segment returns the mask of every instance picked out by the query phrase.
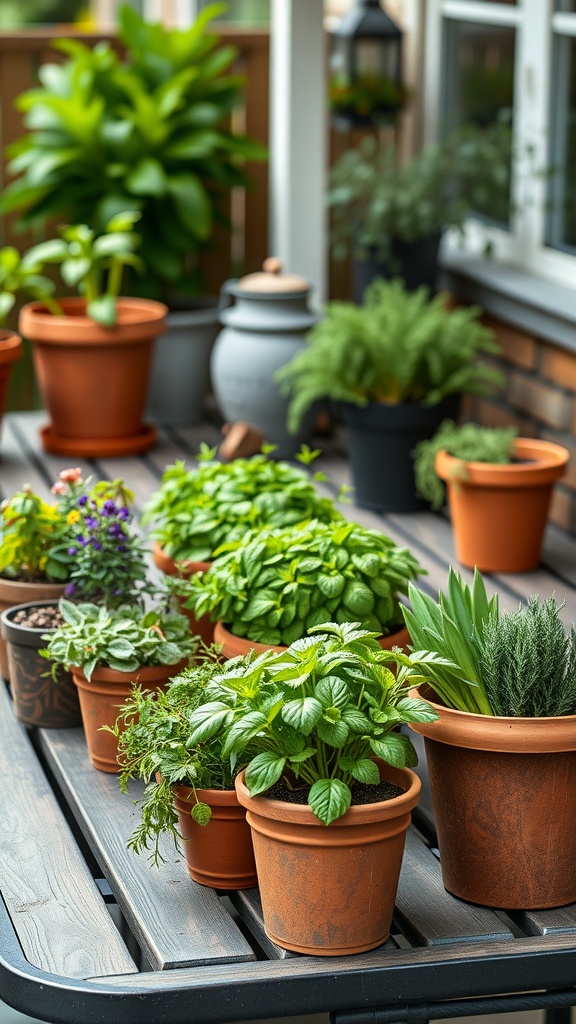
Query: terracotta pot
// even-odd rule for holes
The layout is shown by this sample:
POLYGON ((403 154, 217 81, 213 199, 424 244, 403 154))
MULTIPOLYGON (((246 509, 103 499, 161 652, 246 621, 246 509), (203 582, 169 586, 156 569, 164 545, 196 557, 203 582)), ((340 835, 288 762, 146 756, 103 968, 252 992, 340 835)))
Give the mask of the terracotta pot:
POLYGON ((428 700, 440 715, 438 722, 411 724, 412 730, 424 735, 444 885, 452 894, 478 904, 510 909, 532 909, 562 906, 576 901, 576 716, 549 718, 515 718, 485 716, 446 708, 430 688, 422 688, 419 695, 428 700))
POLYGON ((57 602, 49 600, 20 604, 3 612, 0 618, 2 638, 6 644, 10 671, 11 691, 15 713, 19 720, 30 726, 53 728, 75 727, 81 725, 81 718, 77 692, 70 673, 60 668, 57 683, 52 679, 50 662, 40 656, 39 651, 47 646, 47 641, 41 638, 52 631, 45 628, 33 628, 13 621, 18 612, 44 606, 57 607, 57 602))
MULTIPOLYGON (((185 560, 177 562, 166 554, 159 543, 155 542, 153 546, 153 559, 155 564, 164 574, 172 576, 179 575, 189 577, 195 573, 208 571, 212 562, 185 560)), ((179 611, 187 617, 193 634, 199 636, 206 645, 212 644, 214 639, 214 624, 207 614, 196 619, 193 610, 184 607, 184 598, 176 597, 179 611)))
POLYGON ((184 848, 189 876, 196 882, 216 889, 235 890, 257 886, 256 870, 250 829, 246 820, 245 810, 240 804, 234 790, 197 790, 197 799, 211 806, 212 814, 207 826, 198 825, 191 816, 190 807, 195 802, 192 789, 184 786, 173 786, 174 806, 178 814, 179 830, 185 841, 184 848))
POLYGON ((357 953, 380 946, 388 937, 394 906, 405 840, 411 811, 418 801, 421 781, 408 769, 397 769, 379 762, 381 777, 401 787, 405 791, 393 800, 354 806, 326 828, 307 806, 269 799, 262 795, 251 797, 244 781, 244 771, 236 780, 237 799, 247 808, 247 821, 251 827, 266 934, 280 946, 302 953, 326 956, 357 953))
POLYGON ((103 725, 113 727, 118 716, 118 708, 131 696, 133 683, 137 683, 145 690, 154 692, 166 688, 170 679, 178 674, 188 664, 186 658, 174 666, 146 666, 131 672, 123 672, 105 667, 96 668, 89 681, 80 668, 71 667, 72 678, 78 688, 82 720, 91 762, 95 768, 108 773, 116 773, 120 770, 117 761, 118 750, 117 739, 113 734, 100 730, 103 725))
POLYGON ((32 342, 35 369, 44 402, 53 423, 41 433, 45 450, 62 454, 90 457, 131 454, 146 450, 155 442, 155 430, 142 423, 147 395, 154 339, 165 330, 167 309, 163 304, 145 299, 123 298, 118 301, 118 324, 111 328, 106 328, 86 317, 84 299, 72 298, 59 300, 66 316, 54 316, 38 301, 22 307, 19 323, 21 333, 32 342))
MULTIPOLYGON (((58 600, 64 594, 65 583, 45 582, 23 582, 11 580, 0 577, 0 613, 18 605, 32 602, 36 603, 47 600, 58 600)), ((10 680, 10 673, 6 641, 0 636, 0 671, 4 679, 10 680)))
MULTIPOLYGON (((261 653, 268 650, 281 652, 287 649, 285 645, 268 645, 237 636, 230 632, 222 622, 218 621, 214 628, 214 642, 222 645, 222 656, 226 659, 230 659, 239 655, 245 655, 251 650, 261 653)), ((390 650, 394 645, 405 648, 410 639, 407 629, 403 627, 395 632, 379 638, 379 643, 383 649, 390 650)))
POLYGON ((464 566, 475 567, 486 572, 519 572, 531 570, 538 565, 553 485, 566 471, 569 453, 564 447, 548 441, 519 438, 514 442, 514 457, 526 461, 505 465, 471 462, 465 462, 466 480, 457 479, 461 461, 443 451, 437 452, 435 466, 438 476, 445 481, 455 538, 457 558, 464 566))
POLYGON ((0 421, 4 412, 9 382, 14 362, 22 356, 22 342, 20 337, 12 332, 0 330, 0 421))

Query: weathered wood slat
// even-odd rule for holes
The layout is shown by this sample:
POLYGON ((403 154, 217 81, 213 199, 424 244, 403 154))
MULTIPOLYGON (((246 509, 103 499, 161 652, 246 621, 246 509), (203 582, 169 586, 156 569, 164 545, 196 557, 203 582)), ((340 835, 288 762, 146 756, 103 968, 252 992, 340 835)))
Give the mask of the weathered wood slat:
POLYGON ((545 910, 526 912, 511 915, 523 930, 532 935, 571 934, 576 935, 576 903, 565 907, 551 910, 545 910))
POLYGON ((229 898, 240 916, 245 922, 261 947, 270 959, 285 959, 294 957, 298 955, 274 943, 266 934, 264 925, 261 901, 259 891, 256 887, 246 890, 229 893, 229 898))
POLYGON ((15 719, 7 691, 3 684, 0 688, 0 745, 5 783, 0 790, 0 889, 25 955, 32 964, 48 972, 78 979, 136 972, 136 967, 109 914, 54 797, 23 727, 15 719))
POLYGON ((139 821, 139 813, 133 802, 141 798, 143 786, 135 784, 127 797, 120 792, 117 777, 97 771, 89 763, 83 731, 78 730, 40 730, 42 747, 86 839, 105 874, 122 912, 153 967, 162 970, 172 967, 251 960, 254 953, 220 902, 216 892, 192 881, 188 876, 183 855, 177 854, 170 840, 160 844, 165 862, 158 868, 150 867, 145 856, 135 854, 126 847, 127 840, 139 821))

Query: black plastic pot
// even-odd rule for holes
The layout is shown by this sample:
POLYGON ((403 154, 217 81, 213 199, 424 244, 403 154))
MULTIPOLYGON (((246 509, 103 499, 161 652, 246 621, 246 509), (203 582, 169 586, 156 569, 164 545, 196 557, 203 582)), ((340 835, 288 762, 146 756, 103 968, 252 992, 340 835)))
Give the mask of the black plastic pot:
POLYGON ((404 282, 407 290, 412 291, 423 285, 427 285, 431 291, 435 291, 438 266, 438 256, 441 234, 412 243, 405 243, 393 238, 391 244, 390 259, 384 263, 377 256, 377 248, 369 247, 367 258, 362 260, 353 258, 352 265, 354 300, 357 304, 362 304, 365 289, 377 276, 388 280, 399 276, 404 282))
POLYGON ((425 510, 429 505, 416 496, 412 452, 419 441, 432 437, 445 418, 457 419, 460 396, 451 396, 438 404, 429 408, 417 403, 394 405, 372 403, 364 408, 342 402, 340 410, 348 431, 350 457, 356 504, 381 512, 411 512, 425 510))
POLYGON ((81 726, 81 718, 77 691, 70 673, 61 669, 57 683, 51 678, 51 662, 39 655, 39 650, 47 646, 47 641, 41 638, 50 630, 34 628, 18 624, 13 621, 18 612, 43 606, 57 606, 57 602, 50 601, 36 601, 14 606, 0 615, 0 628, 7 645, 10 674, 10 684, 15 712, 19 720, 29 726, 60 728, 81 726))

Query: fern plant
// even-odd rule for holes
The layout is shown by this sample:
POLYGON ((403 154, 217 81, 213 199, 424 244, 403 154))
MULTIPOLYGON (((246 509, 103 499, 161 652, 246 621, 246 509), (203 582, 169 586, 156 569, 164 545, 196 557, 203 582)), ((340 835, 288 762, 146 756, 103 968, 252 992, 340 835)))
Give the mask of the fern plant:
POLYGON ((295 433, 304 414, 317 400, 328 399, 364 406, 370 403, 397 403, 414 402, 433 406, 448 396, 464 392, 487 393, 505 380, 501 373, 477 359, 483 353, 494 354, 500 352, 491 331, 479 322, 479 307, 448 309, 442 296, 431 298, 426 287, 408 293, 401 281, 376 280, 367 288, 363 307, 349 302, 335 302, 328 304, 325 318, 310 331, 307 345, 275 375, 283 394, 291 395, 288 413, 288 429, 295 433))
POLYGON ((466 479, 466 469, 465 462, 470 461, 498 464, 509 464, 512 460, 514 441, 518 433, 516 427, 496 428, 481 426, 475 423, 468 423, 458 426, 451 420, 445 420, 432 438, 421 441, 414 450, 414 474, 418 493, 437 510, 441 508, 445 499, 445 489, 444 484, 435 471, 435 455, 442 450, 462 461, 455 467, 455 479, 462 481, 466 479))

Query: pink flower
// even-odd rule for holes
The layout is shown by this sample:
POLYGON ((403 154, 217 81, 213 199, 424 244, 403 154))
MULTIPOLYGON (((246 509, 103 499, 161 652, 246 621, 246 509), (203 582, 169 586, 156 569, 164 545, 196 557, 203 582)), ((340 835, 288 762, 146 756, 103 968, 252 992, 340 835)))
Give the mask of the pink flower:
POLYGON ((80 468, 76 467, 77 468, 69 468, 64 470, 59 474, 59 478, 61 482, 68 483, 77 483, 82 477, 82 472, 80 468))
POLYGON ((51 489, 51 493, 54 495, 61 495, 67 493, 67 488, 65 484, 61 481, 56 481, 58 482, 54 483, 51 489))

